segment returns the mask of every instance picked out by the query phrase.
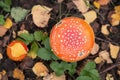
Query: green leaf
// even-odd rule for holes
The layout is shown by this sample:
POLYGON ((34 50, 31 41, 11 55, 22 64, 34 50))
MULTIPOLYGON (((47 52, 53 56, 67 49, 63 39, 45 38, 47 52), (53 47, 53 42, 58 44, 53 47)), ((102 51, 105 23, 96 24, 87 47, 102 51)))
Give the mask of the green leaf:
POLYGON ((23 20, 27 14, 28 14, 29 10, 24 9, 20 7, 13 7, 11 10, 11 15, 15 20, 15 22, 18 22, 23 20))
POLYGON ((79 78, 78 76, 76 80, 91 80, 93 79, 88 76, 79 76, 79 78))
MULTIPOLYGON (((93 80, 100 80, 100 76, 98 72, 95 68, 96 68, 96 66, 95 62, 91 61, 89 62, 88 62, 82 70, 81 69, 80 76, 87 76, 91 78, 93 80)), ((85 78, 85 80, 86 80, 86 79, 85 78)))
POLYGON ((54 71, 57 76, 59 76, 63 74, 64 74, 64 69, 63 65, 64 63, 61 64, 57 62, 53 61, 50 65, 50 68, 54 71))
POLYGON ((51 58, 54 60, 61 60, 54 54, 51 50, 51 58))
POLYGON ((50 51, 49 51, 45 48, 39 48, 37 55, 42 59, 47 60, 51 60, 51 55, 50 51))
POLYGON ((23 33, 18 36, 22 39, 24 40, 22 41, 25 41, 25 44, 27 41, 27 45, 33 41, 34 39, 33 34, 25 33, 23 33))
POLYGON ((42 38, 43 42, 47 37, 48 39, 48 33, 46 32, 44 32, 42 38))
POLYGON ((97 70, 95 69, 93 69, 89 71, 90 78, 91 76, 93 80, 100 80, 100 76, 97 70))
POLYGON ((10 12, 10 5, 5 4, 3 1, 0 1, 0 7, 3 8, 4 11, 9 12, 10 12))
POLYGON ((0 23, 2 26, 5 22, 4 17, 3 15, 0 15, 0 23))
POLYGON ((72 75, 76 72, 77 63, 75 62, 71 62, 73 63, 69 63, 68 68, 68 72, 71 76, 72 75))
POLYGON ((43 32, 41 31, 35 31, 34 33, 34 37, 36 41, 41 41, 43 36, 43 32))
POLYGON ((96 65, 94 61, 92 61, 88 62, 85 66, 84 69, 89 71, 89 70, 97 68, 96 67, 96 65))
POLYGON ((28 56, 32 57, 33 59, 36 58, 39 47, 37 43, 34 41, 31 46, 30 50, 28 54, 28 56))
POLYGON ((12 1, 10 0, 4 0, 4 3, 10 6, 12 3, 12 1))
POLYGON ((46 49, 51 50, 49 39, 49 37, 45 39, 42 43, 45 47, 46 49))

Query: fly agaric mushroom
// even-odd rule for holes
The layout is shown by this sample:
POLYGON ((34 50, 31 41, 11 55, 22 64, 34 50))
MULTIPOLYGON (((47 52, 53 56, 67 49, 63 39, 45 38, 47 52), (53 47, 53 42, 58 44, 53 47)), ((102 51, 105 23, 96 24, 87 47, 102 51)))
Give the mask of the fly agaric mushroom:
POLYGON ((64 61, 69 62, 75 62, 83 59, 88 56, 90 52, 93 47, 94 43, 94 33, 91 27, 88 23, 81 19, 76 17, 68 17, 63 19, 53 27, 50 34, 50 43, 52 50, 57 57, 58 57, 64 61))
POLYGON ((17 40, 15 40, 11 42, 7 47, 7 55, 10 59, 15 61, 19 61, 23 60, 26 56, 28 51, 27 45, 21 41, 17 40))

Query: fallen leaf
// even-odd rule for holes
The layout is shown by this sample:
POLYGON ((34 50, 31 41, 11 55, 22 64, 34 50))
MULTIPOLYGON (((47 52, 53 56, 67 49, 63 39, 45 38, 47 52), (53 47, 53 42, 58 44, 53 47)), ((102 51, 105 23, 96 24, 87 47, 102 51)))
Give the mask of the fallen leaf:
POLYGON ((114 76, 113 78, 112 74, 107 73, 106 78, 106 80, 114 80, 114 76))
POLYGON ((60 76, 56 76, 54 72, 52 73, 51 74, 44 77, 43 76, 43 80, 66 80, 65 74, 64 74, 60 76))
POLYGON ((116 14, 112 14, 111 17, 112 18, 116 20, 120 20, 120 14, 114 13, 116 14))
POLYGON ((28 31, 24 29, 25 30, 18 31, 17 35, 18 34, 19 35, 25 33, 29 34, 29 32, 28 31))
POLYGON ((91 51, 91 54, 94 55, 98 52, 99 48, 99 45, 95 43, 94 44, 94 45, 91 51))
POLYGON ((9 18, 7 18, 3 26, 8 29, 12 27, 13 24, 11 19, 9 18))
POLYGON ((96 64, 98 64, 102 62, 104 62, 104 60, 100 57, 96 57, 94 60, 96 64))
POLYGON ((115 6, 115 8, 114 8, 116 13, 120 14, 120 4, 119 6, 115 6))
POLYGON ((1 52, 0 55, 0 60, 3 59, 3 56, 1 52))
POLYGON ((64 0, 57 0, 58 3, 62 3, 64 0))
POLYGON ((109 32, 107 28, 109 25, 110 24, 104 24, 106 25, 102 25, 101 30, 101 32, 105 35, 109 35, 109 32))
POLYGON ((115 19, 112 19, 112 23, 111 21, 112 26, 116 26, 119 25, 120 21, 115 19))
POLYGON ((96 1, 93 2, 93 3, 96 8, 100 9, 100 4, 96 1))
MULTIPOLYGON (((72 0, 74 4, 75 4, 77 8, 80 12, 84 13, 88 11, 89 7, 87 4, 88 3, 89 5, 89 2, 85 3, 85 0, 72 0)), ((86 1, 87 1, 88 0, 86 0, 86 1)))
POLYGON ((8 80, 8 77, 5 70, 2 70, 0 73, 0 80, 8 80))
POLYGON ((8 29, 3 26, 0 26, 0 37, 4 36, 6 33, 8 29))
POLYGON ((36 5, 34 6, 33 7, 31 12, 34 24, 38 27, 42 27, 41 28, 45 27, 48 23, 50 16, 49 12, 53 9, 45 6, 37 5, 36 5))
POLYGON ((111 1, 109 0, 98 0, 97 2, 101 5, 106 5, 111 1))
POLYGON ((117 71, 117 72, 120 77, 120 70, 117 71))
POLYGON ((85 18, 85 19, 88 23, 92 23, 97 17, 97 15, 95 11, 94 10, 90 10, 92 11, 89 11, 83 14, 83 15, 85 18))
POLYGON ((25 78, 25 74, 24 76, 23 71, 19 70, 21 69, 15 68, 13 72, 13 77, 20 80, 24 80, 25 78))
POLYGON ((33 67, 32 69, 33 71, 38 77, 43 76, 47 76, 48 74, 48 70, 46 66, 41 62, 37 62, 33 67))
POLYGON ((112 44, 110 43, 109 42, 110 50, 110 54, 113 59, 116 59, 119 51, 120 49, 120 47, 112 44))
POLYGON ((106 61, 108 63, 113 63, 108 52, 105 50, 103 52, 102 50, 99 54, 99 58, 100 57, 106 61))

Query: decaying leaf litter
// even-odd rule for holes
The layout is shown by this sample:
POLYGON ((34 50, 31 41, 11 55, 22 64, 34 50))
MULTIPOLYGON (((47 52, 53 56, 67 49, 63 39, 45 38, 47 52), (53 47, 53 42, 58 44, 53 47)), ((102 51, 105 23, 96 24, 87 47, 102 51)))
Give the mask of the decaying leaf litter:
POLYGON ((0 1, 0 4, 4 2, 4 6, 0 6, 0 29, 0 64, 0 79, 7 80, 17 80, 15 79, 24 80, 82 80, 80 79, 89 80, 98 80, 100 75, 101 80, 119 80, 120 78, 120 1, 118 0, 63 0, 35 0, 37 1, 32 0, 28 1, 20 0, 15 0, 10 2, 10 0, 3 0, 5 1, 0 1), (49 35, 52 27, 63 18, 65 17, 69 17, 70 16, 74 16, 79 17, 87 21, 92 27, 94 31, 95 35, 95 44, 93 50, 92 50, 90 55, 85 59, 84 60, 73 63, 69 63, 62 61, 56 57, 53 53, 50 48, 49 41, 49 35), (10 60, 6 54, 6 49, 8 45, 11 41, 16 40, 21 40, 28 46, 30 55, 29 55, 24 59, 21 61, 17 62, 10 60), (88 69, 92 69, 87 73, 89 74, 82 74, 88 69), (95 65, 94 67, 90 67, 91 65, 95 65), (55 65, 60 65, 56 68, 55 65), (18 73, 22 75, 20 75, 16 74, 18 73), (92 73, 96 73, 96 75, 94 74, 92 73), (46 54, 41 54, 44 53, 46 54))

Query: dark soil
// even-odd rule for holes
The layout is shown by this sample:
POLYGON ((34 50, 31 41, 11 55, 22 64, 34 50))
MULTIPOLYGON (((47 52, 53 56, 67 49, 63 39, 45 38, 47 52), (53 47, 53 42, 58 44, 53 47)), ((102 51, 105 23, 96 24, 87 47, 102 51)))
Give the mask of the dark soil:
MULTIPOLYGON (((21 62, 15 62, 9 59, 6 54, 6 48, 9 43, 13 40, 14 40, 12 31, 18 32, 17 31, 24 28, 27 30, 31 33, 38 30, 42 30, 48 32, 49 34, 52 27, 56 23, 61 19, 67 16, 76 16, 84 19, 84 18, 81 13, 81 12, 78 11, 76 7, 71 1, 72 0, 64 0, 61 4, 61 14, 59 14, 60 6, 60 4, 55 0, 13 0, 12 6, 11 7, 19 6, 26 9, 30 9, 30 11, 32 7, 37 4, 44 5, 53 8, 53 10, 49 13, 51 13, 51 17, 48 24, 45 28, 39 28, 34 25, 32 18, 32 16, 30 15, 22 21, 18 23, 15 23, 12 28, 8 30, 6 34, 2 37, 0 37, 0 53, 4 54, 3 55, 3 59, 1 60, 0 61, 0 73, 2 70, 6 70, 7 72, 7 74, 3 80, 7 80, 8 77, 8 80, 17 80, 12 77, 12 71, 17 67, 24 71, 25 76, 25 80, 42 80, 42 78, 41 77, 36 79, 36 75, 33 73, 31 69, 34 63, 38 61, 43 61, 47 67, 51 70, 49 67, 49 61, 45 61, 40 59, 40 58, 33 59, 27 58, 21 62)), ((110 51, 108 44, 110 42, 116 45, 120 46, 120 25, 113 27, 111 24, 108 29, 109 30, 113 31, 109 34, 111 35, 106 36, 101 33, 101 25, 105 24, 109 24, 111 19, 109 17, 110 12, 113 11, 115 5, 120 5, 120 1, 118 0, 111 0, 112 3, 111 3, 106 6, 101 6, 100 11, 96 20, 90 24, 92 27, 94 31, 96 39, 95 37, 95 39, 96 43, 100 45, 100 48, 99 53, 101 50, 105 50, 110 51)), ((113 63, 109 64, 106 63, 97 65, 97 68, 101 76, 101 80, 105 80, 105 79, 107 72, 111 73, 113 75, 114 79, 115 80, 120 80, 120 75, 117 74, 118 67, 119 69, 120 67, 120 50, 119 53, 116 59, 113 59, 113 63)), ((96 55, 91 55, 87 57, 87 58, 83 60, 78 62, 77 69, 79 70, 80 65, 89 60, 94 60, 95 57, 99 55, 98 54, 96 55)), ((66 73, 66 80, 75 80, 70 75, 66 73)), ((78 73, 74 74, 75 78, 79 75, 77 74, 78 73)), ((91 4, 95 0, 89 0, 91 4)), ((92 8, 90 9, 94 9, 96 8, 92 8)))

